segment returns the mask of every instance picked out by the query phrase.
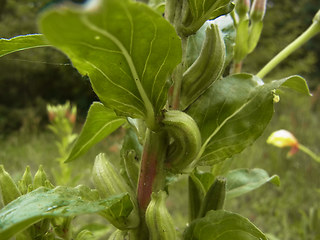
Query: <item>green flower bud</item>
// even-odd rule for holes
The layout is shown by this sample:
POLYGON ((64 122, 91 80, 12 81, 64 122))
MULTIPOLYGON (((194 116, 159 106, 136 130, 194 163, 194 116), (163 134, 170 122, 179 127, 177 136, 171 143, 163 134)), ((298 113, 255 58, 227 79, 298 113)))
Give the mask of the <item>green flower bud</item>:
POLYGON ((25 171, 22 177, 22 181, 23 179, 26 185, 26 186, 30 186, 28 185, 33 183, 33 179, 31 178, 33 178, 30 170, 30 166, 27 166, 25 171))
POLYGON ((201 207, 198 218, 204 217, 207 212, 211 210, 218 210, 223 209, 224 201, 225 201, 226 187, 226 179, 224 178, 219 178, 219 176, 211 186, 206 194, 202 204, 201 207))
POLYGON ((134 207, 131 213, 127 219, 116 219, 111 215, 106 212, 100 213, 105 217, 114 225, 118 228, 121 229, 136 228, 139 224, 139 217, 137 203, 135 194, 118 171, 111 162, 106 159, 105 154, 100 154, 96 157, 93 169, 93 178, 94 184, 102 198, 106 198, 123 193, 129 193, 132 202, 134 207))
POLYGON ((171 110, 164 113, 164 118, 162 122, 169 136, 173 138, 174 142, 169 146, 167 160, 167 167, 172 170, 176 172, 180 172, 191 164, 191 163, 196 157, 201 147, 201 135, 197 125, 193 118, 187 114, 183 112, 175 110, 171 110))
POLYGON ((235 10, 238 15, 240 19, 245 18, 250 9, 250 0, 238 0, 236 3, 235 10))
POLYGON ((33 179, 30 169, 30 166, 27 166, 25 171, 20 181, 18 181, 18 187, 21 193, 21 194, 25 194, 28 193, 28 186, 31 185, 32 185, 33 179))
POLYGON ((28 191, 28 187, 25 182, 24 180, 19 180, 17 184, 19 190, 22 195, 26 194, 28 191))
POLYGON ((35 187, 32 189, 36 189, 42 186, 46 186, 47 175, 46 174, 44 170, 43 171, 43 166, 41 165, 40 164, 39 168, 34 177, 33 183, 33 187, 35 187))
POLYGON ((172 219, 166 207, 165 200, 166 202, 167 194, 163 191, 156 193, 152 193, 151 200, 147 208, 145 216, 146 222, 149 232, 149 238, 152 240, 173 240, 177 239, 175 227, 172 219))
POLYGON ((266 6, 267 0, 254 0, 254 2, 253 2, 250 14, 250 19, 255 22, 262 21, 264 17, 266 10, 266 6))
POLYGON ((221 78, 224 68, 226 53, 225 45, 223 40, 222 35, 217 25, 213 24, 206 29, 206 36, 199 56, 196 60, 183 75, 182 83, 181 96, 181 105, 182 109, 185 109, 197 99, 213 82, 221 78))
POLYGON ((76 240, 94 240, 95 238, 92 232, 91 232, 87 230, 84 230, 82 231, 77 235, 76 240))
POLYGON ((13 180, 8 172, 6 172, 3 165, 0 165, 0 188, 3 201, 4 205, 6 205, 20 196, 21 196, 21 194, 17 186, 13 180))
POLYGON ((118 230, 114 231, 108 239, 109 240, 133 240, 135 239, 134 236, 132 236, 130 231, 127 231, 118 230))

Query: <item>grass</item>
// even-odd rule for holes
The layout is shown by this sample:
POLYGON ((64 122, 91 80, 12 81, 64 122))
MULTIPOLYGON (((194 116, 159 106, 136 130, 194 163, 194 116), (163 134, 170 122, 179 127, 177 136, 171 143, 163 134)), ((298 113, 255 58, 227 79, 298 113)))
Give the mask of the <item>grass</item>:
MULTIPOLYGON (((300 95, 292 94, 286 94, 281 97, 281 102, 276 105, 276 113, 265 133, 250 147, 240 154, 233 157, 231 169, 240 168, 262 168, 268 171, 270 175, 277 174, 281 179, 281 186, 277 187, 268 184, 255 191, 227 202, 225 206, 226 210, 234 211, 247 217, 265 232, 277 236, 273 239, 290 240, 294 239, 311 240, 320 239, 320 233, 316 224, 320 222, 320 176, 320 165, 301 152, 289 159, 285 157, 289 149, 280 149, 266 144, 266 140, 271 132, 281 129, 286 129, 292 132, 302 144, 307 146, 316 153, 320 154, 320 132, 318 128, 319 110, 311 111, 311 99, 300 95)), ((51 170, 57 166, 54 160, 57 156, 57 149, 54 144, 55 138, 50 132, 44 131, 37 134, 14 134, 4 139, 0 139, 0 164, 4 164, 7 171, 17 180, 21 177, 26 165, 30 165, 34 174, 41 163, 45 170, 52 179, 51 170)), ((113 158, 120 158, 117 152, 121 147, 122 132, 118 131, 94 147, 84 156, 74 162, 69 163, 74 173, 81 172, 82 177, 78 182, 92 187, 90 174, 95 156, 101 152, 105 152, 113 158)), ((183 177, 169 187, 170 196, 167 204, 181 233, 187 222, 187 193, 186 178, 183 177)))

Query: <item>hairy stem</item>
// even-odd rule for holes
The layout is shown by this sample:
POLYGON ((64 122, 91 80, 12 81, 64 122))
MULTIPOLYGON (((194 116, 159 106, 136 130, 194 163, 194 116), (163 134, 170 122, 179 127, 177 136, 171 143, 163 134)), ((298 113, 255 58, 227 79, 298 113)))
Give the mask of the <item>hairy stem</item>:
POLYGON ((319 28, 318 23, 314 22, 308 29, 297 38, 290 44, 279 53, 262 68, 256 75, 261 78, 265 76, 274 68, 292 53, 299 48, 305 43, 319 32, 319 28))

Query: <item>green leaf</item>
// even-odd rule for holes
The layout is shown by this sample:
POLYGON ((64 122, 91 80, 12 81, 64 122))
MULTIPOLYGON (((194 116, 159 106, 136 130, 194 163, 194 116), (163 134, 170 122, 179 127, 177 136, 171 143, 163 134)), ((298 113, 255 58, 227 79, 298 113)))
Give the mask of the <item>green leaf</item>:
POLYGON ((215 177, 212 173, 208 172, 204 172, 197 169, 191 175, 195 182, 199 182, 199 186, 201 184, 202 187, 200 188, 203 188, 203 194, 207 194, 206 193, 209 189, 213 183, 215 179, 215 177))
POLYGON ((280 185, 280 181, 279 176, 275 175, 274 175, 270 177, 266 171, 262 169, 237 169, 231 171, 226 175, 227 183, 227 198, 230 199, 244 194, 254 190, 265 184, 269 182, 274 184, 278 187, 280 185))
POLYGON ((81 74, 89 76, 94 90, 104 105, 113 109, 120 114, 136 118, 146 118, 149 125, 152 129, 155 115, 164 107, 169 86, 167 77, 181 60, 181 42, 173 27, 160 15, 144 4, 128 0, 106 0, 97 2, 97 6, 75 7, 71 4, 59 5, 49 9, 42 14, 39 21, 41 30, 50 43, 69 56, 73 64, 81 74))
POLYGON ((201 204, 203 200, 205 193, 203 193, 203 189, 201 185, 201 183, 199 187, 199 182, 197 182, 197 179, 193 179, 190 174, 190 176, 188 178, 188 193, 189 205, 188 203, 189 211, 189 221, 191 221, 197 218, 201 207, 201 204))
POLYGON ((209 189, 212 185, 215 179, 215 177, 209 172, 204 172, 197 169, 195 169, 189 176, 188 180, 189 190, 189 219, 192 220, 198 217, 202 202, 206 195, 209 189))
POLYGON ((186 230, 184 234, 184 240, 248 240, 267 240, 266 236, 255 226, 247 219, 237 214, 221 210, 216 211, 209 211, 205 217, 193 221, 190 225, 186 230))
POLYGON ((197 32, 206 21, 210 19, 214 19, 222 15, 224 15, 232 11, 234 7, 234 5, 231 0, 205 0, 207 1, 199 0, 188 0, 190 12, 187 13, 183 20, 181 28, 177 30, 181 32, 186 36, 191 35, 197 32))
POLYGON ((0 57, 4 56, 11 53, 28 49, 51 46, 42 34, 31 34, 27 35, 23 35, 8 39, 0 38, 0 57))
POLYGON ((34 191, 20 197, 1 209, 0 214, 0 239, 8 239, 29 226, 44 218, 57 217, 68 217, 90 213, 95 213, 103 210, 112 208, 117 204, 125 199, 127 199, 123 206, 118 206, 124 209, 124 206, 133 206, 127 194, 123 194, 111 197, 107 199, 94 201, 90 200, 86 197, 84 197, 80 190, 76 188, 64 187, 60 186, 52 190, 43 187, 39 188, 34 191))
POLYGON ((305 94, 310 94, 304 79, 298 76, 294 76, 264 84, 262 80, 255 76, 248 74, 235 74, 214 82, 208 90, 188 109, 187 113, 194 118, 198 125, 201 133, 203 144, 199 156, 201 165, 213 165, 233 156, 234 154, 239 153, 248 146, 252 144, 263 132, 270 120, 274 112, 273 103, 274 90, 282 86, 293 89, 305 94))
POLYGON ((82 130, 69 155, 65 162, 69 162, 75 159, 85 153, 95 144, 102 140, 126 122, 125 118, 121 118, 116 115, 113 110, 107 108, 102 104, 98 102, 94 102, 91 106, 89 110, 87 118, 82 130))

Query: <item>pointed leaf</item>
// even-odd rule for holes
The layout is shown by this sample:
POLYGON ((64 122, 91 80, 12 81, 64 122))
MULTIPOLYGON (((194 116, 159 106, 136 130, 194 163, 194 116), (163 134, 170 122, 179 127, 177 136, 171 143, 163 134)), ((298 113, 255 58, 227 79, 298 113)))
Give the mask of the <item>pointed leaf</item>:
POLYGON ((116 115, 113 110, 107 108, 102 104, 98 102, 94 102, 91 106, 89 110, 87 118, 82 130, 66 161, 64 162, 69 162, 75 159, 85 153, 95 144, 102 140, 126 122, 125 118, 121 118, 116 115))
POLYGON ((189 227, 185 231, 183 239, 188 240, 252 240, 267 240, 266 236, 255 226, 247 219, 237 214, 221 210, 216 211, 209 211, 205 217, 196 220, 191 223, 189 227))
POLYGON ((114 196, 104 200, 93 201, 83 196, 83 195, 79 189, 67 187, 58 187, 52 190, 41 187, 41 188, 22 196, 12 202, 0 210, 0 239, 7 239, 13 236, 17 233, 25 229, 29 226, 44 218, 57 217, 66 217, 99 212, 103 210, 111 208, 120 201, 127 199, 125 203, 118 208, 123 208, 127 206, 133 206, 127 194, 123 194, 116 196, 114 196))
POLYGON ((0 38, 0 57, 4 56, 8 54, 23 50, 41 47, 46 47, 51 45, 48 42, 42 34, 30 34, 28 35, 23 35, 8 39, 0 38))
POLYGON ((212 165, 222 161, 240 152, 255 141, 263 132, 270 120, 274 112, 273 105, 274 90, 282 86, 297 90, 302 93, 310 94, 304 79, 298 76, 294 76, 264 84, 262 80, 255 76, 248 74, 236 74, 214 82, 210 88, 188 109, 187 113, 194 118, 198 125, 201 133, 203 145, 201 149, 201 153, 200 164, 207 165, 212 165))
POLYGON ((151 125, 154 118, 165 105, 168 86, 168 76, 181 59, 181 42, 173 27, 160 15, 144 4, 128 0, 105 0, 103 1, 91 1, 92 5, 80 7, 74 7, 70 4, 65 4, 50 8, 41 15, 40 21, 40 28, 49 42, 69 56, 73 64, 81 74, 89 76, 94 90, 104 105, 111 108, 123 115, 140 118, 147 118, 151 125))
POLYGON ((275 175, 274 175, 270 177, 266 171, 262 169, 237 169, 231 171, 226 175, 227 183, 227 198, 230 199, 244 194, 254 190, 265 184, 269 182, 274 184, 278 187, 280 185, 280 181, 279 176, 275 175))
POLYGON ((187 36, 196 33, 205 22, 210 19, 214 19, 222 15, 224 15, 232 11, 234 7, 234 5, 231 0, 204 0, 206 1, 200 0, 188 0, 190 11, 184 19, 183 25, 180 30, 183 34, 187 36))

